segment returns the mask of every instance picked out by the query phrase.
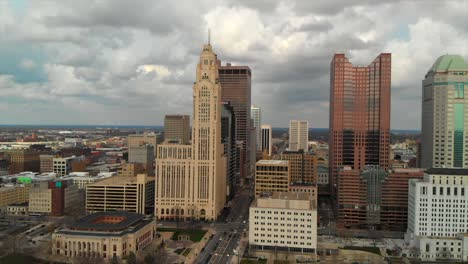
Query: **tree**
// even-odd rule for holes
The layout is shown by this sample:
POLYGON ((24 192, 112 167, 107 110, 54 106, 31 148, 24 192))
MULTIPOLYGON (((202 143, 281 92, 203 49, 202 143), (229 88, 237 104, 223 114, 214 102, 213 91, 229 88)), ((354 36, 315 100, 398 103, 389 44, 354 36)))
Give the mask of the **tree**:
POLYGON ((152 263, 155 264, 161 264, 166 263, 166 260, 167 256, 166 252, 164 248, 159 248, 153 253, 149 253, 152 255, 153 261, 152 263))
POLYGON ((154 254, 152 253, 147 254, 144 258, 144 263, 147 264, 154 264, 156 259, 155 258, 154 254))
POLYGON ((120 262, 118 258, 116 258, 118 257, 114 255, 113 258, 112 258, 110 263, 113 264, 119 264, 120 262))
POLYGON ((137 259, 135 253, 132 251, 131 250, 127 258, 127 264, 137 264, 137 259))
POLYGON ((104 263, 104 259, 101 257, 95 257, 91 258, 87 257, 75 257, 72 262, 74 264, 89 264, 100 263, 104 263))

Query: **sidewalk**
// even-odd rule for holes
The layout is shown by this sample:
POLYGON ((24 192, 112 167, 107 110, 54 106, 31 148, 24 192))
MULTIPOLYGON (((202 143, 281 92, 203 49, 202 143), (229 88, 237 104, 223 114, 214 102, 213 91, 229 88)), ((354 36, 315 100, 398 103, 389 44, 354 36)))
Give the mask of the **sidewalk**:
POLYGON ((244 253, 247 248, 248 242, 248 234, 247 232, 246 237, 242 237, 239 244, 236 248, 237 254, 237 256, 232 258, 230 263, 232 264, 236 264, 240 263, 241 260, 244 253))
POLYGON ((209 240, 210 236, 213 234, 214 230, 210 228, 209 228, 203 237, 199 242, 193 244, 193 247, 189 254, 187 255, 185 259, 185 263, 192 264, 193 262, 194 264, 197 259, 198 255, 203 247, 205 247, 205 246, 209 240))

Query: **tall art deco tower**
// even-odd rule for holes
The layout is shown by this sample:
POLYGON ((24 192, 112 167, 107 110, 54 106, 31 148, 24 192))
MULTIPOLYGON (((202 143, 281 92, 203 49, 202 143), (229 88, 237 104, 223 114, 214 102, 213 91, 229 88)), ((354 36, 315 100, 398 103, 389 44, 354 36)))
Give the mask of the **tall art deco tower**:
POLYGON ((221 115, 222 111, 221 98, 221 88, 218 78, 218 70, 217 57, 209 43, 203 47, 196 73, 196 80, 193 86, 193 116, 192 139, 191 144, 176 143, 166 142, 158 146, 157 167, 157 177, 156 214, 159 219, 198 219, 215 220, 223 208, 226 200, 226 159, 221 138, 221 115))
POLYGON ((197 195, 196 200, 202 209, 206 207, 209 214, 209 218, 216 217, 224 205, 226 189, 226 160, 223 154, 224 150, 221 139, 221 115, 222 111, 221 100, 221 87, 218 80, 218 67, 216 62, 217 58, 210 44, 204 46, 197 69, 196 81, 193 87, 193 105, 194 109, 193 116, 192 151, 193 162, 192 173, 197 179, 194 188, 197 195))

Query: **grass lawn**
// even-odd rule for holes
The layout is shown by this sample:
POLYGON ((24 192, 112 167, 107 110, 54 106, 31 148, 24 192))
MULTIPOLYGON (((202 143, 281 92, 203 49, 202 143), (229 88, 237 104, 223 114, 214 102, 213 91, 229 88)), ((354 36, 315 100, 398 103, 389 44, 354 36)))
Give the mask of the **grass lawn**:
POLYGON ((379 255, 381 255, 380 249, 377 247, 361 247, 351 246, 347 246, 343 248, 347 250, 357 250, 364 251, 372 253, 379 255))

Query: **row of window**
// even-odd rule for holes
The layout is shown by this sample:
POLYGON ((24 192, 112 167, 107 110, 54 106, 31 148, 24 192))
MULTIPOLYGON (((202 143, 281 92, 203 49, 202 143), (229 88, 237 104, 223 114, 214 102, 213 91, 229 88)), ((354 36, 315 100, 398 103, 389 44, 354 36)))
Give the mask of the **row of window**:
POLYGON ((273 243, 277 244, 281 242, 283 245, 284 243, 290 245, 288 244, 301 245, 306 245, 310 246, 313 244, 309 242, 303 243, 305 242, 301 242, 293 241, 295 242, 287 241, 280 241, 280 242, 276 240, 264 240, 254 239, 254 242, 267 243, 273 243))

